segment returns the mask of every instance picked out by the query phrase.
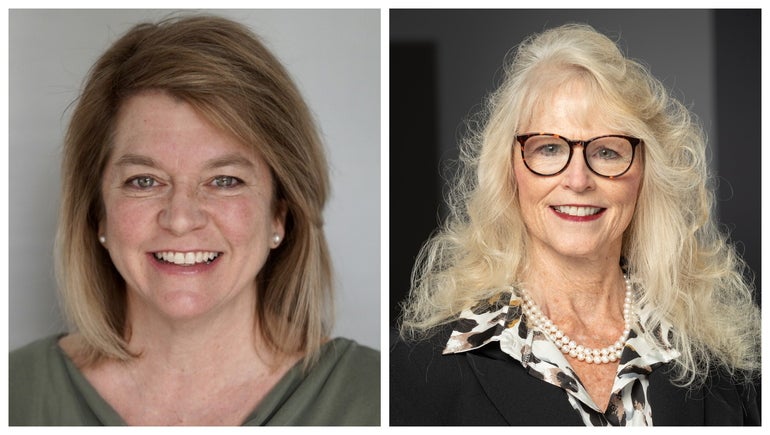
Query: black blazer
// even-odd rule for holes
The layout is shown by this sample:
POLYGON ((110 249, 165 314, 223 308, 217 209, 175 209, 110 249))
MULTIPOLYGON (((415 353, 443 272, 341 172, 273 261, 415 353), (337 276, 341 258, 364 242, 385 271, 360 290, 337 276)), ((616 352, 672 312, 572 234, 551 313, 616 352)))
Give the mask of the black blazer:
MULTIPOLYGON (((493 342, 473 351, 447 355, 441 354, 451 331, 450 327, 443 327, 428 340, 417 342, 404 342, 392 331, 390 353, 390 424, 394 426, 405 425, 521 425, 530 426, 583 425, 582 420, 566 399, 564 390, 528 375, 524 369, 501 350, 498 343, 493 342)), ((653 408, 653 422, 654 426, 677 425, 760 425, 760 415, 756 390, 753 385, 743 386, 733 384, 728 377, 715 374, 703 388, 690 390, 674 386, 669 379, 669 367, 663 366, 653 371, 649 378, 648 398, 653 408)))

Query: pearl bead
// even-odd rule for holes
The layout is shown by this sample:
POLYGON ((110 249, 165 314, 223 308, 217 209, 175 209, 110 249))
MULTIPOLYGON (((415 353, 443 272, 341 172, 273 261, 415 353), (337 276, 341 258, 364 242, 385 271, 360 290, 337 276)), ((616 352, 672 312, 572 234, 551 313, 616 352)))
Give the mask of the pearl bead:
POLYGON ((626 289, 623 308, 624 326, 623 332, 619 338, 613 345, 600 349, 594 349, 578 344, 557 327, 549 318, 542 313, 523 288, 522 290, 523 308, 528 318, 533 322, 535 327, 541 329, 557 346, 563 353, 586 363, 604 364, 616 361, 621 358, 623 348, 630 334, 633 308, 632 299, 632 289, 628 277, 624 274, 626 289))

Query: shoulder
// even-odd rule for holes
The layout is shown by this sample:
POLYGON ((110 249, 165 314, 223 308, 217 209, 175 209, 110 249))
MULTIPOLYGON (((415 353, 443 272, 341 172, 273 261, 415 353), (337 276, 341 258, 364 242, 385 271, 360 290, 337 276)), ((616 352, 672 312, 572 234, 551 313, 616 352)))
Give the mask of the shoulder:
POLYGON ((758 394, 757 392, 762 380, 756 379, 754 383, 733 376, 722 369, 712 369, 706 383, 702 388, 704 397, 706 425, 734 425, 749 426, 760 425, 760 415, 758 394))
POLYGON ((445 379, 460 376, 469 369, 466 357, 471 354, 483 353, 484 347, 477 352, 443 353, 453 329, 453 325, 438 326, 419 339, 404 338, 395 331, 391 332, 390 360, 391 372, 391 385, 397 384, 403 381, 409 384, 417 382, 421 385, 444 389, 450 388, 445 379))
POLYGON ((380 425, 380 352, 351 340, 344 338, 337 338, 328 342, 323 346, 319 360, 306 374, 299 389, 295 392, 293 403, 302 410, 304 424, 317 425, 380 425), (308 399, 306 404, 303 397, 308 399))
POLYGON ((51 406, 56 406, 56 402, 62 399, 62 395, 67 391, 68 379, 65 363, 58 345, 59 336, 50 336, 36 341, 11 352, 9 358, 9 424, 14 425, 37 425, 46 424, 51 406))
POLYGON ((11 352, 9 358, 9 371, 12 375, 10 378, 10 387, 12 388, 21 384, 36 383, 42 380, 41 375, 47 372, 52 366, 56 366, 58 362, 58 342, 59 336, 50 336, 33 342, 26 345, 11 352))
POLYGON ((443 353, 454 325, 447 325, 435 329, 431 335, 416 341, 402 339, 395 332, 391 332, 390 365, 390 424, 395 426, 438 425, 458 426, 515 425, 533 426, 546 424, 551 425, 580 424, 579 420, 564 397, 563 390, 528 374, 524 367, 500 349, 499 342, 491 342, 472 350, 456 353, 443 353))
POLYGON ((337 338, 325 344, 317 366, 310 372, 318 372, 333 379, 343 380, 347 382, 359 382, 364 385, 369 386, 377 385, 377 391, 379 392, 380 356, 380 352, 349 339, 343 338, 337 338))
POLYGON ((372 369, 374 365, 379 366, 380 358, 380 352, 367 346, 358 343, 352 340, 345 338, 336 338, 325 344, 323 351, 323 356, 336 360, 338 364, 346 364, 353 363, 364 369, 372 369))
POLYGON ((416 370, 422 371, 428 366, 445 360, 440 358, 445 347, 451 331, 450 326, 443 326, 430 331, 426 336, 419 339, 410 339, 401 337, 396 330, 391 330, 390 339, 390 359, 391 369, 394 373, 405 374, 405 372, 416 370))
POLYGON ((713 368, 704 382, 696 386, 677 386, 671 381, 673 371, 670 363, 653 371, 650 376, 649 399, 655 411, 654 421, 656 425, 724 425, 747 426, 759 425, 761 420, 759 392, 760 380, 756 379, 754 383, 739 380, 720 369, 713 368))
POLYGON ((429 425, 458 424, 458 407, 463 398, 474 396, 478 389, 472 382, 474 376, 464 354, 441 355, 452 328, 446 327, 438 327, 429 335, 418 340, 404 339, 395 331, 391 331, 390 360, 390 425, 429 425))

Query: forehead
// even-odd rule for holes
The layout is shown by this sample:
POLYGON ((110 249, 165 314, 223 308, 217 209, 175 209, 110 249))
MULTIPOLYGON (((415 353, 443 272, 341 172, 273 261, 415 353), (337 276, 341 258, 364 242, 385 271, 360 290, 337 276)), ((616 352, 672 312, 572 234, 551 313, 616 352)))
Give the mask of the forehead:
POLYGON ((127 153, 146 155, 156 158, 173 157, 179 161, 205 160, 219 158, 223 155, 240 155, 257 163, 261 160, 256 150, 246 146, 235 138, 216 127, 185 101, 162 92, 142 92, 124 100, 117 115, 112 154, 115 159, 127 153))
POLYGON ((567 133, 559 130, 549 131, 561 128, 592 130, 608 129, 612 124, 612 111, 599 95, 597 91, 581 81, 572 81, 549 87, 544 84, 531 90, 523 111, 523 116, 521 120, 522 132, 533 132, 533 130, 547 130, 552 133, 567 133))

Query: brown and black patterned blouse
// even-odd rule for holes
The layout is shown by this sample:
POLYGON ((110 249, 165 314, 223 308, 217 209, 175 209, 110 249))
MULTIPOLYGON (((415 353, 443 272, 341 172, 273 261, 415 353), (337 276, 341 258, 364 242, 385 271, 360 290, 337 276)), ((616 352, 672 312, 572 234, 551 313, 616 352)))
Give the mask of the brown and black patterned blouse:
POLYGON ((566 398, 587 426, 653 426, 654 413, 647 397, 648 377, 653 370, 679 356, 679 352, 672 348, 668 339, 670 326, 664 325, 654 332, 655 341, 648 340, 641 332, 644 321, 652 314, 650 309, 640 309, 622 353, 607 410, 603 412, 593 401, 560 349, 540 330, 530 328, 522 311, 522 298, 511 288, 496 296, 462 312, 454 327, 443 353, 447 354, 464 352, 481 347, 492 342, 499 342, 501 350, 520 363, 531 376, 559 387, 565 391, 566 398))

